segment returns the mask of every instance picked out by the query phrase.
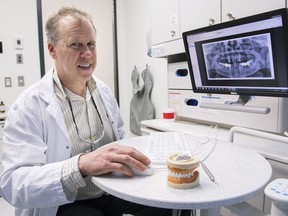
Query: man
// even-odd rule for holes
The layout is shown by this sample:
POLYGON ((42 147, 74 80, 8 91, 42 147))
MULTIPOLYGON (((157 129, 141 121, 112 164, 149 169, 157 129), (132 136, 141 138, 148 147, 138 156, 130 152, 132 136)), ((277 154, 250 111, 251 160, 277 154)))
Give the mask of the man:
POLYGON ((171 210, 143 206, 122 200, 107 194, 91 182, 91 177, 114 171, 122 173, 128 176, 132 176, 133 172, 128 166, 144 171, 150 163, 150 160, 136 149, 115 144, 105 144, 124 138, 123 123, 117 103, 110 90, 103 82, 92 76, 97 64, 96 45, 96 31, 89 15, 77 9, 64 7, 47 21, 45 29, 47 35, 49 52, 55 63, 55 67, 50 70, 42 79, 30 87, 21 94, 10 109, 6 121, 4 131, 3 165, 4 170, 0 177, 1 195, 9 202, 16 207, 16 215, 51 216, 81 215, 89 216, 111 215, 116 216, 125 213, 137 215, 171 215, 171 210))

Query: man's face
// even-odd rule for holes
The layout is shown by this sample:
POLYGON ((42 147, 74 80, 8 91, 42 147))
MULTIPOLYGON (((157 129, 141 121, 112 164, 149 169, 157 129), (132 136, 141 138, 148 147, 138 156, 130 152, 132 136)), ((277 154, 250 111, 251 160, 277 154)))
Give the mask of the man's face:
POLYGON ((59 77, 64 85, 67 86, 83 84, 91 78, 92 74, 96 67, 97 62, 96 41, 96 34, 94 29, 91 23, 87 20, 81 22, 77 21, 71 17, 64 17, 59 23, 59 27, 60 39, 57 43, 55 47, 50 44, 48 46, 52 58, 54 58, 57 71, 59 77))

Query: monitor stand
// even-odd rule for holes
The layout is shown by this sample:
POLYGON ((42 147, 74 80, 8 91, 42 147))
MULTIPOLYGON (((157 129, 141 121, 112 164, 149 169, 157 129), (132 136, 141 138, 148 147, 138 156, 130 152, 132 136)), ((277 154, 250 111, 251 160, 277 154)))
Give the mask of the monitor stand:
POLYGON ((228 101, 224 104, 211 103, 203 102, 205 103, 200 103, 200 108, 216 109, 220 110, 224 110, 242 112, 254 113, 263 114, 267 114, 270 112, 270 108, 269 107, 251 106, 247 106, 246 103, 251 100, 252 97, 248 95, 239 95, 239 97, 237 101, 228 101))
POLYGON ((238 101, 226 101, 225 104, 229 104, 234 105, 232 104, 237 105, 246 105, 246 103, 250 101, 252 98, 252 96, 246 95, 239 95, 239 96, 237 100, 238 101))

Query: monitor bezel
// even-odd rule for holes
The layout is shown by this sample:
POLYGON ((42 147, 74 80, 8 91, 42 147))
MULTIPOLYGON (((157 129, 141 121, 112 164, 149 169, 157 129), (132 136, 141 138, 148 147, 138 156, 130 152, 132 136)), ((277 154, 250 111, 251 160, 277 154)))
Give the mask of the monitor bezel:
POLYGON ((196 87, 195 80, 193 74, 192 63, 190 58, 190 54, 187 37, 192 34, 197 34, 203 32, 209 32, 222 29, 254 22, 260 21, 277 15, 281 15, 283 22, 283 27, 282 25, 283 30, 284 38, 287 38, 287 40, 284 39, 285 46, 283 47, 285 55, 286 67, 286 74, 288 71, 288 8, 284 8, 275 10, 263 13, 242 18, 213 25, 192 30, 188 31, 182 33, 182 37, 184 44, 185 52, 191 80, 193 92, 197 93, 218 94, 242 95, 259 96, 287 97, 288 97, 288 74, 287 74, 287 78, 286 82, 287 90, 285 91, 266 91, 265 92, 263 88, 259 89, 246 88, 252 90, 250 91, 242 89, 233 90, 229 89, 199 88, 196 87))

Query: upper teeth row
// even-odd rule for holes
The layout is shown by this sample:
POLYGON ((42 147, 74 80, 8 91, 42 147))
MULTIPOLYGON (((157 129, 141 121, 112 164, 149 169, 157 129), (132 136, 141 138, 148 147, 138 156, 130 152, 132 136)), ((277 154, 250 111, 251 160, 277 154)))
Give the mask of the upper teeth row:
POLYGON ((90 65, 91 64, 87 64, 83 65, 80 65, 80 67, 89 67, 90 65))
POLYGON ((189 178, 193 176, 193 172, 185 173, 177 173, 169 171, 169 176, 173 177, 174 178, 180 179, 181 178, 189 178))

